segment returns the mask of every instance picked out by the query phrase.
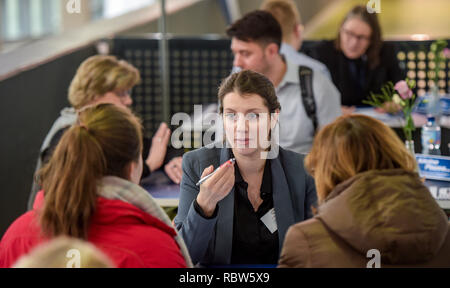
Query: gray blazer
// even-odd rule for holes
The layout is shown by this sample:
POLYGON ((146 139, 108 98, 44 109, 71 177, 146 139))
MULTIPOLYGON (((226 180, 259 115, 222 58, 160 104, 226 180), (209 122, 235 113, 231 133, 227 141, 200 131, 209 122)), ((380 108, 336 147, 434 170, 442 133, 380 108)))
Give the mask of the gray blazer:
MULTIPOLYGON (((200 190, 196 185, 204 169, 211 165, 216 168, 230 159, 230 150, 226 148, 211 148, 207 146, 183 155, 183 172, 179 202, 178 213, 174 221, 179 232, 182 236, 190 253, 194 265, 199 263, 209 265, 223 265, 230 264, 232 249, 234 208, 234 189, 222 200, 218 204, 218 215, 212 219, 205 219, 195 211, 193 204, 200 190)), ((270 160, 271 164, 272 183, 274 206, 279 238, 279 252, 281 250, 287 230, 291 225, 312 217, 311 206, 317 204, 317 197, 313 178, 305 170, 303 164, 304 156, 291 151, 285 150, 280 147, 278 157, 270 160)))

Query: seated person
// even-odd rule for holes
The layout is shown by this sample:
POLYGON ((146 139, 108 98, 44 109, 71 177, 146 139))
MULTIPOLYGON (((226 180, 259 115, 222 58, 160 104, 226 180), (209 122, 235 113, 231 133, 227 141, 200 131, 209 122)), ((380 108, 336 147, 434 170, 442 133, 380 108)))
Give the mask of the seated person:
POLYGON ((375 248, 380 252, 380 267, 450 267, 450 226, 448 218, 432 196, 415 171, 416 165, 414 157, 407 151, 404 144, 391 129, 378 120, 362 115, 347 115, 324 127, 316 137, 313 148, 304 163, 315 179, 319 201, 318 212, 313 219, 294 225, 288 230, 279 262, 279 267, 367 267, 369 261, 376 260, 376 253, 368 252, 375 248))
POLYGON ((312 50, 312 56, 326 65, 330 71, 334 83, 339 90, 342 96, 341 100, 344 114, 353 112, 356 106, 366 106, 361 102, 367 99, 371 92, 380 93, 381 86, 390 80, 394 83, 405 78, 400 68, 393 47, 388 43, 383 41, 380 27, 376 13, 371 14, 367 12, 366 6, 356 6, 347 14, 340 27, 337 38, 331 41, 324 41, 312 50))
POLYGON ((183 242, 172 227, 168 217, 143 188, 138 185, 142 171, 142 127, 139 120, 127 109, 110 104, 101 104, 84 110, 78 116, 78 122, 66 131, 59 142, 50 160, 40 171, 43 189, 37 196, 32 210, 18 218, 8 229, 1 240, 0 251, 0 267, 10 267, 22 256, 27 254, 36 246, 60 236, 65 236, 85 240, 94 245, 113 261, 114 266, 119 268, 134 267, 185 267, 191 263, 183 242))
MULTIPOLYGON (((73 107, 63 109, 60 116, 55 122, 46 137, 41 148, 36 171, 47 162, 63 134, 76 120, 76 111, 82 109, 87 106, 99 103, 110 103, 124 107, 130 107, 132 103, 131 94, 131 90, 140 80, 139 71, 129 63, 117 60, 114 56, 103 56, 97 55, 89 58, 82 63, 78 69, 69 88, 69 92, 68 99, 73 107)), ((167 124, 162 123, 152 139, 144 138, 143 151, 144 168, 142 178, 146 177, 153 171, 157 170, 166 162, 164 169, 167 175, 176 183, 181 182, 181 151, 171 149, 167 154, 167 147, 170 137, 171 132, 167 124)), ((28 201, 28 207, 30 211, 33 205, 36 193, 40 190, 38 183, 34 180, 31 194, 28 201)))
POLYGON ((279 147, 277 143, 278 136, 276 126, 280 107, 272 82, 261 74, 249 70, 245 70, 228 76, 220 86, 218 95, 220 111, 224 122, 225 147, 220 142, 186 153, 183 160, 183 171, 178 212, 174 222, 186 243, 194 264, 207 265, 251 264, 276 264, 286 231, 289 226, 312 217, 312 208, 317 199, 313 180, 305 171, 303 165, 303 156, 279 147), (197 187, 196 183, 202 178, 208 175, 218 166, 222 166, 214 175, 197 187), (230 158, 235 158, 235 164, 227 162, 230 158))
POLYGON ((284 55, 288 61, 292 62, 299 66, 301 65, 309 67, 315 71, 321 73, 331 80, 331 76, 326 65, 299 51, 301 48, 303 40, 303 30, 304 28, 301 22, 300 15, 295 3, 293 0, 267 0, 262 3, 261 9, 267 11, 273 15, 279 23, 282 31, 282 44, 280 50, 280 54, 284 55))

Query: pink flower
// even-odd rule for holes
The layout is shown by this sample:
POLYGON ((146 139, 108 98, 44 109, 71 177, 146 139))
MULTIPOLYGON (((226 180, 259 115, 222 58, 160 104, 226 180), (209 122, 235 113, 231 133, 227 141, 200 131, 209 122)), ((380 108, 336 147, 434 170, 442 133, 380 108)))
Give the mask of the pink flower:
POLYGON ((394 88, 398 91, 402 99, 409 99, 412 97, 413 93, 411 89, 409 87, 406 81, 402 80, 398 82, 397 82, 394 88))
POLYGON ((450 49, 449 48, 445 48, 443 51, 444 57, 448 59, 450 59, 450 49))

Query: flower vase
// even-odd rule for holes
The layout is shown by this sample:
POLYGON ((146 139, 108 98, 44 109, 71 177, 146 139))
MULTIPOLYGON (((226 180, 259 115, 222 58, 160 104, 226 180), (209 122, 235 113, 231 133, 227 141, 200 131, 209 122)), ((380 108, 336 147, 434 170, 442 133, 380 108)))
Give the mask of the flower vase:
POLYGON ((435 86, 432 87, 431 90, 428 101, 428 105, 427 114, 435 117, 437 121, 438 119, 439 121, 438 117, 440 116, 440 97, 437 85, 436 83, 435 86))

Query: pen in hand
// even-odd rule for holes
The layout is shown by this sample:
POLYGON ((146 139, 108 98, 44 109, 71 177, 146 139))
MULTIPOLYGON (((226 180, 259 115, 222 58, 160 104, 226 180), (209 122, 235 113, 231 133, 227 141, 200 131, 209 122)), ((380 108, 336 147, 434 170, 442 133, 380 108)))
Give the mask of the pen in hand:
POLYGON ((196 186, 200 186, 201 184, 211 177, 223 166, 228 163, 232 164, 235 163, 236 159, 234 158, 232 158, 230 159, 224 163, 219 167, 216 169, 211 173, 201 179, 197 182, 196 186))

